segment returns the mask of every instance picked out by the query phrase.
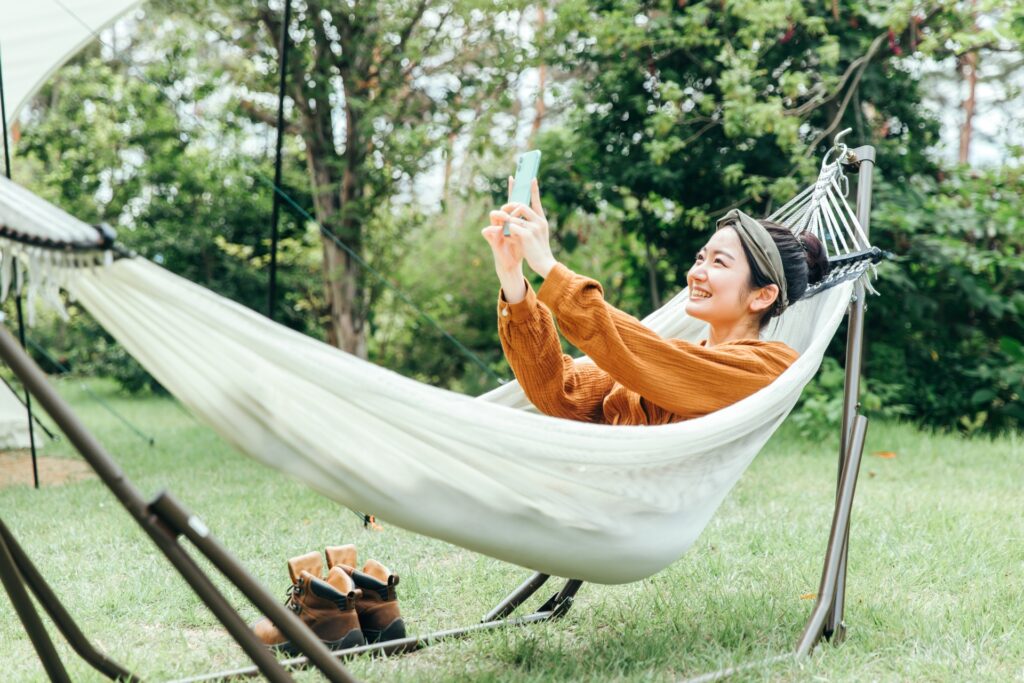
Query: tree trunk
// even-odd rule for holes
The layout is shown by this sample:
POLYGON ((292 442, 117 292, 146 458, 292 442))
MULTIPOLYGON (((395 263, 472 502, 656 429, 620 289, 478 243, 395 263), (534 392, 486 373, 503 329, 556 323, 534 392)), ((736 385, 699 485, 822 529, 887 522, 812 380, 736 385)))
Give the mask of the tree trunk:
POLYGON ((327 339, 330 344, 364 359, 367 358, 367 341, 365 331, 365 317, 361 309, 362 291, 360 279, 361 269, 351 256, 337 245, 330 237, 322 236, 324 287, 329 317, 327 328, 327 339))
POLYGON ((967 82, 967 94, 962 106, 964 113, 964 120, 960 132, 959 161, 962 165, 969 163, 970 146, 973 133, 973 118, 975 113, 978 58, 977 52, 972 51, 963 56, 961 60, 961 71, 967 82))
MULTIPOLYGON (((538 133, 542 124, 545 113, 545 101, 544 103, 546 80, 546 64, 540 64, 538 68, 538 90, 535 105, 535 113, 531 129, 530 140, 530 146, 533 147, 533 141, 538 133)), ((546 15, 543 5, 537 8, 537 34, 543 33, 546 21, 546 15)))
MULTIPOLYGON (((353 219, 342 217, 342 208, 358 198, 358 186, 353 168, 359 164, 358 144, 353 133, 356 124, 353 116, 349 116, 349 132, 344 159, 340 158, 334 147, 330 125, 330 113, 311 112, 308 108, 303 108, 307 167, 312 186, 316 220, 328 231, 355 253, 359 255, 361 247, 361 231, 353 219), (335 170, 340 166, 345 167, 339 179, 335 170)), ((362 268, 356 259, 327 234, 322 234, 323 259, 322 266, 326 321, 326 336, 328 343, 364 359, 367 357, 366 318, 363 302, 362 268)))

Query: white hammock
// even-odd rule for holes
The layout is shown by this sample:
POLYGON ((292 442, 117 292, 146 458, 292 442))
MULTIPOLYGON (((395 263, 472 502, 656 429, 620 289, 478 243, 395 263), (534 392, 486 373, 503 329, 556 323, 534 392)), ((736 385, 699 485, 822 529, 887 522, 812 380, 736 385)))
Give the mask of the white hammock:
MULTIPOLYGON (((225 438, 251 456, 302 481, 327 496, 352 507, 371 511, 399 526, 542 572, 602 583, 630 582, 660 571, 690 547, 749 463, 795 404, 804 385, 812 378, 849 302, 852 284, 848 282, 796 304, 769 328, 768 338, 786 342, 802 356, 771 385, 732 406, 698 419, 664 426, 613 426, 574 422, 517 409, 529 404, 514 383, 476 399, 419 383, 318 342, 140 259, 123 259, 108 267, 78 270, 66 277, 66 287, 165 387, 225 438)), ((684 315, 685 290, 643 321, 661 336, 699 340, 705 324, 684 315)), ((818 200, 810 210, 835 212, 830 202, 818 200)), ((815 193, 804 194, 791 205, 805 205, 815 193)))
MULTIPOLYGON (((593 425, 540 415, 496 404, 493 399, 509 400, 518 391, 508 386, 479 400, 418 383, 297 333, 143 260, 131 259, 78 277, 71 290, 105 328, 169 390, 225 438, 250 455, 301 480, 330 498, 377 514, 394 524, 546 573, 605 583, 627 582, 650 575, 678 558, 695 540, 734 483, 794 404, 804 384, 812 377, 849 301, 849 285, 839 286, 792 308, 773 335, 802 353, 796 363, 768 387, 730 407, 696 420, 658 427, 593 425)), ((679 328, 698 330, 681 315, 685 293, 666 305, 679 312, 679 328)), ((678 331, 652 325, 662 336, 677 336, 678 331)))

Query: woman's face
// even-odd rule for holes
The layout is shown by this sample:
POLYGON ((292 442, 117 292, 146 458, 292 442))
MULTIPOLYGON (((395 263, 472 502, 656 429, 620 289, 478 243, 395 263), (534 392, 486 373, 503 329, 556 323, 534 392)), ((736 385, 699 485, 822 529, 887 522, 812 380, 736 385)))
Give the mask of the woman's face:
POLYGON ((759 297, 761 290, 751 290, 750 285, 751 271, 738 234, 733 228, 726 227, 716 231, 698 254, 694 264, 688 272, 689 299, 685 308, 687 314, 707 322, 713 326, 730 327, 763 310, 759 297))

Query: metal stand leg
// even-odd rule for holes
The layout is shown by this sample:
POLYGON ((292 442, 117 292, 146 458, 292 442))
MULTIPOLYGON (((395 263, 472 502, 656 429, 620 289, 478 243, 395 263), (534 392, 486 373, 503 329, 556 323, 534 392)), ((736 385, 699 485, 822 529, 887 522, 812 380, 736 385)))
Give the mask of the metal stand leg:
POLYGON ((862 456, 867 426, 867 419, 859 414, 854 423, 854 427, 847 464, 843 472, 839 496, 834 513, 828 546, 816 604, 811 616, 798 643, 796 652, 798 656, 807 655, 821 638, 826 636, 825 629, 826 619, 835 608, 839 573, 848 530, 857 477, 862 456))
MULTIPOLYGON (((837 475, 837 505, 845 468, 849 466, 848 448, 853 440, 854 423, 859 409, 859 392, 862 369, 866 302, 866 293, 863 284, 858 284, 855 288, 854 300, 850 307, 846 362, 845 398, 843 412, 839 471, 837 475)), ((841 643, 846 637, 846 627, 843 620, 845 603, 845 587, 849 539, 849 520, 847 520, 836 576, 836 590, 824 628, 824 635, 834 643, 841 643)), ((858 174, 857 191, 857 219, 866 235, 870 228, 870 211, 872 199, 872 179, 875 160, 875 150, 867 145, 853 150, 850 158, 856 166, 858 174)), ((853 475, 855 484, 857 473, 855 469, 853 475)))
MULTIPOLYGON (((274 656, 258 639, 195 561, 176 540, 183 532, 220 567, 305 653, 330 681, 338 683, 353 683, 354 679, 328 650, 296 616, 278 603, 250 577, 239 580, 244 571, 211 536, 200 520, 165 495, 149 505, 112 458, 49 384, 45 376, 12 337, 4 326, 0 324, 0 356, 33 394, 122 505, 132 516, 239 644, 266 678, 274 683, 289 683, 292 678, 274 656)), ((46 645, 37 635, 46 636, 34 612, 21 615, 45 665, 52 661, 59 663, 51 646, 45 653, 46 645)), ((21 614, 25 602, 20 595, 25 591, 20 582, 5 576, 5 585, 21 614)))
MULTIPOLYGON (((397 654, 411 652, 447 639, 462 637, 477 632, 528 624, 560 618, 567 612, 583 582, 579 580, 567 580, 561 589, 545 602, 543 606, 532 614, 515 618, 506 618, 520 605, 535 593, 551 577, 541 573, 535 573, 504 599, 484 617, 483 622, 471 626, 440 631, 424 635, 366 645, 334 652, 333 657, 345 657, 368 654, 397 654)), ((173 683, 205 683, 209 681, 231 680, 257 675, 256 668, 250 666, 176 681, 173 683)), ((297 669, 308 667, 309 659, 303 656, 283 661, 284 666, 297 669)))
MULTIPOLYGON (((300 619, 266 591, 219 542, 213 538, 205 524, 176 500, 167 492, 161 492, 150 505, 150 509, 172 533, 184 535, 194 545, 264 614, 303 652, 307 653, 310 659, 330 680, 354 683, 355 679, 349 674, 323 643, 300 619)), ((253 661, 259 664, 261 659, 272 660, 275 666, 280 666, 276 659, 232 608, 217 594, 214 602, 206 602, 213 609, 219 602, 224 604, 216 612, 237 642, 242 646, 253 661)), ((211 583, 208 588, 194 585, 196 591, 214 589, 211 583)), ((292 679, 282 670, 286 681, 292 679)), ((209 582, 201 572, 198 577, 209 582)), ((187 580, 193 581, 183 572, 187 580)))
POLYGON ((0 539, 0 577, 15 609, 50 679, 56 683, 72 683, 29 596, 10 550, 5 539, 0 539))
POLYGON ((839 565, 837 570, 835 595, 826 620, 824 635, 834 644, 840 644, 846 639, 846 625, 844 621, 845 597, 845 586, 849 540, 849 519, 843 538, 843 546, 840 553, 839 565))
POLYGON ((494 608, 483 617, 482 624, 504 618, 513 612, 526 600, 530 597, 549 579, 549 575, 537 572, 528 579, 504 599, 494 608))
POLYGON ((538 611, 539 613, 546 612, 551 612, 551 619, 560 618, 571 608, 574 601, 574 597, 584 582, 580 580, 571 579, 566 582, 560 591, 551 597, 538 611))
MULTIPOLYGON (((7 527, 0 521, 0 543, 13 561, 19 574, 25 585, 33 592, 44 609, 75 651, 96 670, 111 679, 138 683, 142 680, 96 650, 85 636, 18 543, 7 527)), ((44 662, 48 660, 36 646, 37 651, 44 662)), ((54 654, 54 661, 59 662, 54 654)), ((45 630, 42 635, 46 636, 45 630)))

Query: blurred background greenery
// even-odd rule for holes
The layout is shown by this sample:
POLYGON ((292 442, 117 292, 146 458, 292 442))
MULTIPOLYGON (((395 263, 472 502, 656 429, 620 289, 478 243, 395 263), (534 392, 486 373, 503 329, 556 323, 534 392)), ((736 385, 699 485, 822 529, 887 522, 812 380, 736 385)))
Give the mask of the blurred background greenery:
MULTIPOLYGON (((414 378, 475 395, 512 376, 501 354, 495 323, 496 284, 488 248, 479 235, 489 209, 500 200, 516 154, 534 146, 544 151, 539 181, 561 261, 601 281, 612 304, 641 317, 682 287, 692 257, 719 215, 733 207, 766 214, 812 179, 836 132, 850 126, 849 144, 878 148, 871 240, 898 257, 880 266, 867 317, 865 410, 964 433, 1016 430, 1024 421, 1024 220, 1021 216, 1023 128, 1018 112, 1024 80, 1024 7, 1009 0, 882 2, 876 0, 584 1, 515 2, 385 0, 374 3, 294 1, 283 189, 293 201, 283 207, 276 320, 414 378), (443 328, 481 360, 484 368, 440 332, 443 328)), ((58 72, 23 113, 15 131, 14 179, 88 222, 110 222, 123 244, 173 271, 257 310, 266 311, 280 4, 257 0, 161 0, 144 4, 58 72)), ((145 372, 72 302, 70 322, 48 316, 28 333, 60 366, 37 353, 49 371, 114 377, 128 391, 160 391, 145 372)), ((845 337, 840 333, 793 418, 806 434, 820 433, 839 419, 845 337)))

